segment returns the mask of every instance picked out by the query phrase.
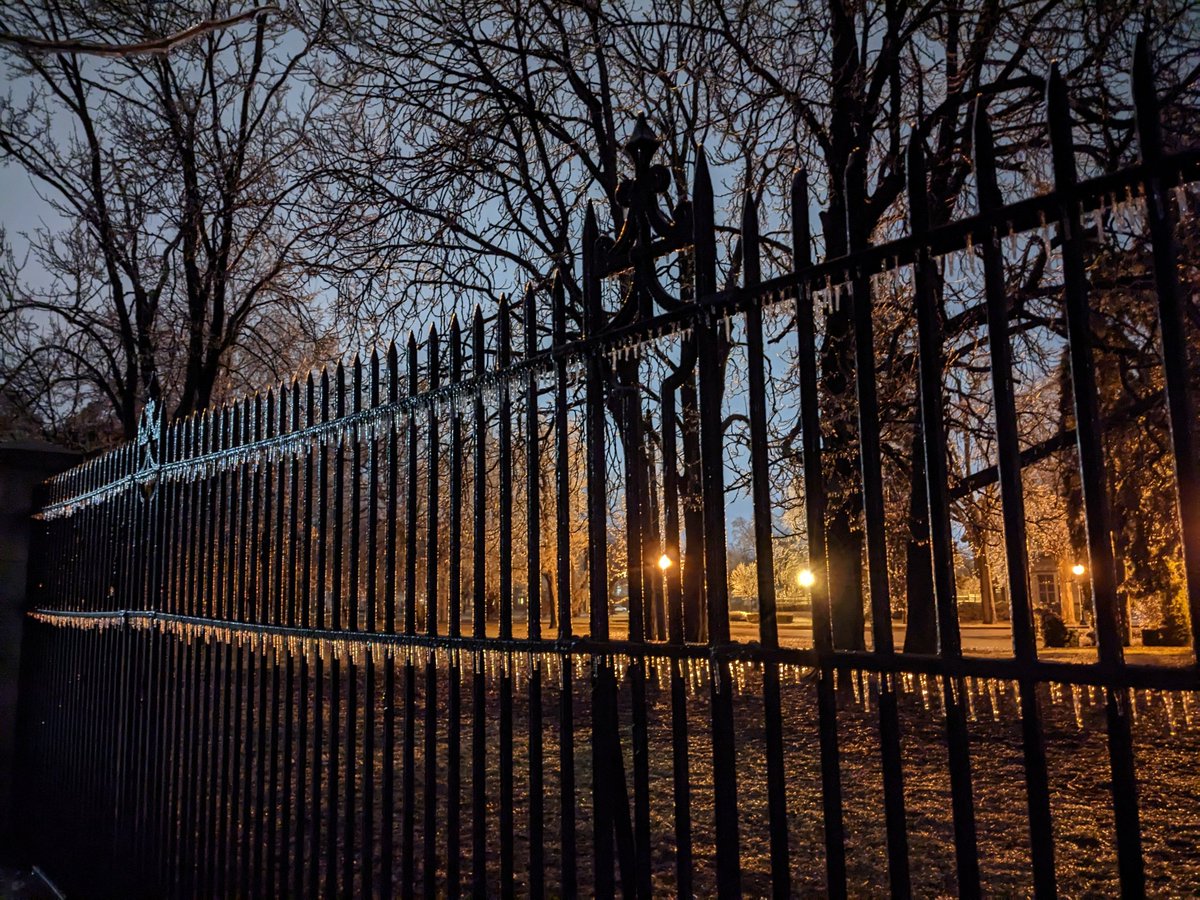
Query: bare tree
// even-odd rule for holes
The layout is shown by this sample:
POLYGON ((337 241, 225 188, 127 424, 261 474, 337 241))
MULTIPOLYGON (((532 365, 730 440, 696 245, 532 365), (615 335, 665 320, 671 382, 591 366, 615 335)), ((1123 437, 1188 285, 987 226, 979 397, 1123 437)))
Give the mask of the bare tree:
POLYGON ((207 18, 179 31, 130 43, 114 43, 67 37, 46 38, 0 30, 0 43, 28 53, 82 55, 114 58, 148 54, 165 54, 185 43, 217 31, 232 27, 270 13, 280 13, 280 8, 272 3, 219 18, 207 18))
MULTIPOLYGON (((126 55, 104 62, 72 51, 50 55, 18 45, 4 57, 13 90, 0 104, 0 151, 5 162, 23 168, 64 226, 46 226, 28 235, 30 265, 42 277, 15 279, 0 311, 0 329, 6 336, 2 390, 52 424, 87 408, 104 410, 125 437, 133 436, 142 405, 155 383, 178 417, 206 407, 222 389, 252 385, 294 370, 320 352, 321 324, 298 245, 302 232, 294 211, 308 189, 306 159, 314 94, 297 89, 300 69, 309 60, 324 26, 323 10, 299 30, 295 23, 259 16, 250 29, 211 29, 161 55, 126 55)), ((175 33, 194 15, 185 4, 154 4, 140 13, 91 4, 22 2, 5 8, 9 29, 47 42, 82 35, 112 46, 137 43, 147 34, 175 33)), ((219 5, 208 10, 218 20, 225 10, 219 5)))
POLYGON ((331 270, 342 277, 342 295, 350 315, 407 316, 478 299, 490 306, 500 292, 523 282, 546 284, 553 270, 563 271, 572 317, 582 309, 577 257, 586 203, 593 202, 602 227, 618 233, 626 220, 617 187, 628 170, 622 146, 641 110, 664 142, 662 151, 672 175, 676 196, 686 197, 695 144, 735 140, 733 123, 723 122, 707 87, 729 48, 689 20, 701 14, 678 0, 659 0, 634 12, 618 4, 558 4, 533 0, 391 0, 383 4, 348 4, 339 9, 334 47, 342 65, 326 88, 355 98, 352 111, 339 110, 324 132, 323 207, 336 211, 324 231, 331 270))
MULTIPOLYGON (((971 101, 990 94, 990 112, 1000 137, 1000 163, 1023 196, 1043 188, 1047 179, 1038 157, 1046 145, 1041 87, 1052 60, 1059 60, 1068 79, 1081 129, 1080 149, 1091 171, 1107 171, 1131 161, 1132 126, 1125 86, 1134 35, 1144 22, 1142 5, 1059 2, 918 3, 797 2, 713 4, 714 20, 739 57, 739 65, 729 70, 734 95, 758 110, 757 120, 773 124, 768 133, 793 135, 790 147, 765 149, 762 156, 783 152, 783 162, 807 169, 824 198, 822 238, 826 257, 838 257, 870 237, 883 238, 903 231, 906 217, 904 148, 913 141, 926 145, 931 179, 928 188, 933 227, 972 207, 966 188, 972 167, 971 101), (848 226, 847 210, 858 212, 857 236, 848 226)), ((829 463, 829 560, 836 645, 861 646, 863 632, 861 506, 858 488, 851 305, 846 304, 825 316, 821 364, 827 447, 834 448, 829 463)), ((914 427, 905 441, 897 430, 919 418, 911 385, 913 347, 901 337, 914 328, 910 314, 877 323, 877 346, 886 350, 879 364, 884 435, 884 465, 895 464, 910 480, 905 553, 905 592, 909 615, 908 650, 929 651, 937 648, 920 433, 914 427)), ((1177 110, 1191 108, 1197 75, 1194 62, 1196 6, 1185 0, 1156 9, 1163 81, 1172 86, 1164 101, 1177 110)), ((938 283, 944 339, 951 344, 980 332, 979 301, 938 283)), ((1028 302, 1054 296, 1054 286, 1042 284, 1047 252, 1026 257, 1027 266, 1013 270, 1013 319, 1019 329, 1029 313, 1028 302)), ((787 187, 777 183, 774 194, 782 208, 787 187)), ((1045 322, 1044 305, 1033 312, 1033 319, 1045 322)))

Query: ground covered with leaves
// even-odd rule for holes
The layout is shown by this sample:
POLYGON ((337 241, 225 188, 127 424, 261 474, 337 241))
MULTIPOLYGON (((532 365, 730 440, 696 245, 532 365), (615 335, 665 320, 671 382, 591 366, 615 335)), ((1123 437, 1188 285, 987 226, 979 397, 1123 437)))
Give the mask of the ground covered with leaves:
MULTIPOLYGON (((1052 685, 1041 688, 1060 894, 1069 897, 1116 893, 1118 882, 1104 709, 1099 692, 1052 685)), ((1188 894, 1200 883, 1200 819, 1200 782, 1195 763, 1200 745, 1200 711, 1195 696, 1137 692, 1134 715, 1141 821, 1149 892, 1160 897, 1188 894)), ((1032 887, 1020 725, 1013 687, 1005 682, 970 682, 973 787, 983 887, 988 895, 1029 895, 1032 887)), ((934 682, 911 678, 901 696, 904 785, 913 888, 918 897, 957 895, 950 788, 944 726, 934 682)), ((849 882, 852 896, 880 895, 887 892, 887 860, 875 687, 841 684, 838 717, 849 882)), ((810 678, 786 679, 783 700, 792 893, 817 896, 826 890, 821 782, 815 690, 810 678)), ((753 897, 770 891, 764 728, 760 674, 746 669, 735 700, 739 824, 744 891, 753 897)), ((653 882, 656 893, 676 890, 670 683, 653 670, 647 682, 653 882)), ((687 696, 696 895, 712 895, 715 890, 709 688, 701 682, 687 696)), ((582 672, 573 689, 579 880, 585 891, 593 882, 590 678, 582 672)), ((556 894, 561 870, 559 835, 559 712, 557 678, 547 671, 543 693, 544 810, 547 889, 556 894)), ((519 679, 514 692, 516 865, 518 892, 528 885, 528 689, 519 679)), ((498 679, 489 678, 487 725, 489 877, 498 890, 498 679)), ((471 676, 464 674, 462 693, 463 878, 471 878, 471 676)), ((619 700, 627 779, 632 791, 630 684, 623 680, 619 700)), ((418 797, 420 802, 423 697, 418 690, 415 727, 418 797)), ((439 760, 439 805, 445 805, 444 757, 439 760)), ((420 868, 422 810, 418 801, 416 855, 420 868)), ((444 754, 449 722, 439 717, 439 746, 444 754)), ((444 861, 445 835, 437 836, 444 861)))

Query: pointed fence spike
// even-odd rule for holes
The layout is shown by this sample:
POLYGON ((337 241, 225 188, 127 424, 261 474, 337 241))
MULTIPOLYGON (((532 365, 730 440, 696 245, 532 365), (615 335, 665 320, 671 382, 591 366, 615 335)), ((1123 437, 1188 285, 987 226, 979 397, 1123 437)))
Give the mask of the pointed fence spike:
POLYGON ((1066 84, 1061 73, 1058 63, 1054 62, 1047 80, 1046 93, 1047 114, 1050 135, 1052 159, 1058 187, 1073 185, 1076 180, 1076 168, 1072 130, 1073 120, 1066 84))
POLYGON ((449 335, 448 340, 450 347, 450 377, 452 382, 456 383, 461 380, 463 350, 460 320, 457 313, 452 313, 449 326, 449 335))
POLYGON ((426 344, 426 353, 428 369, 428 390, 436 390, 439 385, 439 340, 436 325, 430 322, 426 344))
POLYGON ((537 353, 536 313, 535 292, 531 285, 526 291, 523 298, 524 340, 525 355, 528 359, 537 353))
POLYGON ((598 233, 598 228, 594 205, 590 199, 585 206, 585 216, 583 234, 585 253, 590 246, 590 243, 594 241, 598 233))
POLYGON ((331 380, 328 366, 324 366, 321 371, 320 378, 321 408, 321 417, 323 421, 328 419, 330 407, 329 404, 329 396, 331 380))
POLYGON ((973 138, 975 161, 975 172, 981 208, 998 208, 1003 204, 997 181, 994 140, 984 96, 976 100, 973 126, 974 130, 973 138))
POLYGON ((743 266, 743 282, 747 287, 758 284, 761 280, 760 257, 760 243, 758 213, 758 205, 752 191, 746 190, 742 215, 741 231, 743 266))
POLYGON ((363 366, 360 358, 357 353, 354 359, 352 377, 352 408, 353 412, 357 412, 361 411, 363 403, 363 366))
POLYGON ((601 297, 600 282, 601 276, 597 250, 597 244, 599 232, 593 202, 587 201, 583 231, 581 256, 584 298, 583 316, 585 333, 589 336, 595 335, 602 329, 604 317, 601 297))
POLYGON ((1139 138, 1139 149, 1141 160, 1149 165, 1155 162, 1162 156, 1162 144, 1159 105, 1154 82, 1153 63, 1146 31, 1142 31, 1137 35, 1134 51, 1132 73, 1132 90, 1137 130, 1139 138))
POLYGON ((662 142, 647 121, 646 113, 642 112, 638 114, 635 125, 629 137, 624 145, 626 152, 633 161, 636 169, 640 173, 645 172, 662 142))
POLYGON ((924 149, 920 140, 913 139, 907 148, 906 173, 909 198, 911 206, 911 220, 919 225, 922 230, 928 225, 929 216, 927 178, 924 149))
POLYGON ((336 403, 336 415, 340 420, 345 414, 346 385, 345 372, 345 367, 342 362, 339 362, 335 373, 336 403))
POLYGON ((472 325, 473 372, 476 377, 482 376, 485 371, 485 360, 486 352, 484 323, 481 305, 477 302, 475 308, 472 325))
POLYGON ((387 377, 387 398, 389 403, 394 403, 399 397, 399 366, 397 349, 394 340, 390 340, 385 354, 387 377))
POLYGON ((695 152, 697 157, 693 184, 693 204, 706 203, 705 211, 711 214, 713 198, 713 186, 705 152, 702 145, 695 145, 695 152))
POLYGON ((497 368, 502 369, 507 368, 510 358, 511 326, 509 304, 507 294, 501 294, 499 301, 499 308, 497 313, 498 321, 498 333, 497 368))
POLYGON ((551 291, 552 303, 552 320, 553 336, 552 341, 555 348, 561 347, 566 341, 566 324, 565 289, 560 270, 556 269, 553 278, 551 291))
MULTIPOLYGON (((285 384, 281 386, 279 393, 280 419, 279 428, 280 434, 288 433, 292 429, 290 409, 294 402, 295 391, 294 390, 294 382, 291 384, 285 384)), ((210 415, 210 428, 212 419, 210 415)))
POLYGON ((380 356, 377 346, 371 352, 369 371, 370 385, 368 397, 372 408, 378 405, 380 401, 380 380, 381 367, 380 356))
POLYGON ((697 157, 693 188, 693 235, 695 250, 695 262, 696 302, 705 302, 716 291, 716 249, 712 183, 706 158, 702 146, 696 145, 695 150, 697 157))
POLYGON ((811 266, 811 231, 808 189, 808 172, 801 167, 793 175, 791 187, 791 212, 793 224, 793 265, 796 270, 802 270, 811 266))
POLYGON ((306 427, 312 425, 315 418, 315 398, 316 394, 314 373, 310 371, 307 376, 305 388, 305 419, 304 424, 306 427))
POLYGON ((409 394, 411 397, 419 392, 419 381, 418 346, 414 331, 410 329, 408 338, 407 347, 408 384, 409 394))

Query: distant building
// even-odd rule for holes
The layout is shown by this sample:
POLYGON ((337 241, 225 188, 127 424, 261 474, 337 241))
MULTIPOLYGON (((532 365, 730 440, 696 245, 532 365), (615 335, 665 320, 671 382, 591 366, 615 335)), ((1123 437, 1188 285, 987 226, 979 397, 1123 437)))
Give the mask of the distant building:
POLYGON ((1090 620, 1090 611, 1083 602, 1085 577, 1073 573, 1074 560, 1066 556, 1056 556, 1045 554, 1030 560, 1030 597, 1035 609, 1047 610, 1058 614, 1066 625, 1087 625, 1090 620))

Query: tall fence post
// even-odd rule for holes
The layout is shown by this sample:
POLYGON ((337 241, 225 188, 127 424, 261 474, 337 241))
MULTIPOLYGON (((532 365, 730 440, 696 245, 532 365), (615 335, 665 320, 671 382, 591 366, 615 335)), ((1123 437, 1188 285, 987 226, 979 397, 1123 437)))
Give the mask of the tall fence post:
POLYGON ((19 682, 23 680, 21 651, 25 613, 38 586, 39 573, 30 569, 31 537, 37 526, 31 517, 40 504, 42 482, 52 475, 64 471, 79 462, 79 453, 34 440, 0 444, 0 861, 22 863, 21 829, 16 828, 20 780, 14 777, 17 762, 18 708, 20 701, 19 682))

